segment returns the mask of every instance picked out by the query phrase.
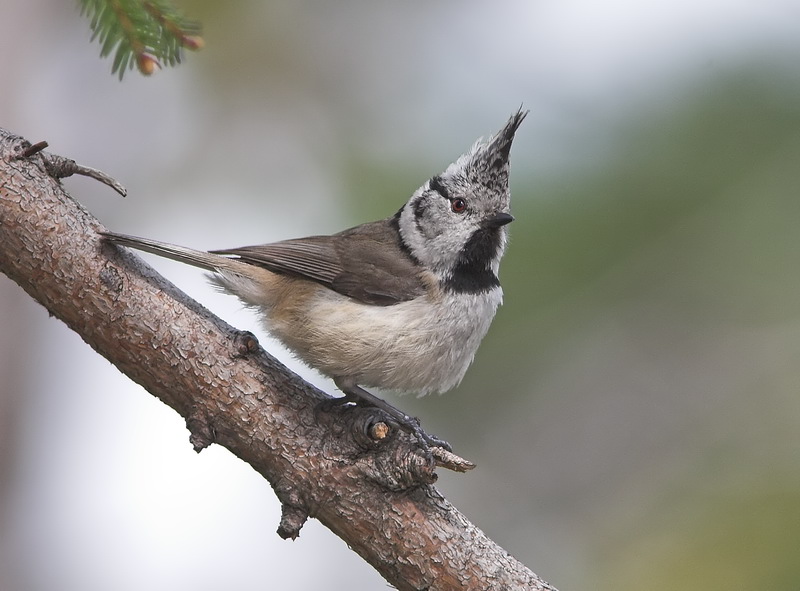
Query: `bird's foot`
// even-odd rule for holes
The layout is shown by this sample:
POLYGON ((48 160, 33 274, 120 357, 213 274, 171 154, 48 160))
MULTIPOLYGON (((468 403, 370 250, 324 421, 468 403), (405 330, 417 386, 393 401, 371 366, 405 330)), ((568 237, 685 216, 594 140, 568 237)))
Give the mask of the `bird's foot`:
POLYGON ((361 406, 375 407, 383 411, 391 417, 398 427, 414 436, 426 451, 436 447, 442 448, 448 452, 452 452, 452 446, 446 441, 435 436, 430 435, 423 430, 418 418, 407 415, 392 405, 357 385, 340 380, 336 380, 337 385, 345 394, 344 398, 335 399, 343 404, 351 402, 361 406))

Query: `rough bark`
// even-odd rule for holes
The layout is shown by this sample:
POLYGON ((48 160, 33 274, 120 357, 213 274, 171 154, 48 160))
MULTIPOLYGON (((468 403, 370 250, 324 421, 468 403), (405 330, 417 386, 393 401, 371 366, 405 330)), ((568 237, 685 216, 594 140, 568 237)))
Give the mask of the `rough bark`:
POLYGON ((333 531, 399 590, 479 590, 554 589, 484 535, 434 488, 436 460, 404 432, 390 428, 386 436, 386 417, 375 410, 324 404, 328 397, 287 370, 259 346, 253 335, 233 329, 173 286, 132 254, 101 242, 97 234, 104 227, 64 191, 51 166, 54 158, 0 128, 0 269, 130 378, 178 412, 186 421, 192 443, 198 451, 213 442, 225 446, 270 481, 284 508, 278 532, 283 537, 295 537, 309 515, 333 531))

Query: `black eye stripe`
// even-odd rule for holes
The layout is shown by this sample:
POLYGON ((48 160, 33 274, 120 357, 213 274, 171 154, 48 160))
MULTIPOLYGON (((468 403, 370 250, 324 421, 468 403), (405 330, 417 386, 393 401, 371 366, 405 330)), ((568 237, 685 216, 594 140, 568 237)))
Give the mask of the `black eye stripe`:
POLYGON ((429 180, 429 186, 431 190, 435 191, 439 194, 446 199, 451 200, 451 197, 448 190, 443 185, 439 176, 435 176, 429 180))
POLYGON ((423 216, 424 216, 428 206, 428 200, 425 195, 413 202, 412 207, 413 214, 414 218, 414 224, 420 234, 424 234, 423 229, 421 223, 423 216))
POLYGON ((417 221, 424 216, 428 206, 427 202, 428 200, 423 197, 415 201, 412 206, 415 220, 417 221))

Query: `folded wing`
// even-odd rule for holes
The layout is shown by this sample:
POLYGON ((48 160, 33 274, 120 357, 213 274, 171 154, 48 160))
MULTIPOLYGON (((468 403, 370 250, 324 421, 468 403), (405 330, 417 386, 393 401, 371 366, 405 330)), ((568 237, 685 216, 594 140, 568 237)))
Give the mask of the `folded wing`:
POLYGON ((389 219, 359 226, 331 236, 316 236, 232 249, 211 251, 215 254, 234 256, 245 262, 263 267, 275 273, 290 275, 314 281, 344 295, 365 303, 375 305, 391 305, 420 296, 425 290, 421 268, 401 246, 399 235, 389 219))

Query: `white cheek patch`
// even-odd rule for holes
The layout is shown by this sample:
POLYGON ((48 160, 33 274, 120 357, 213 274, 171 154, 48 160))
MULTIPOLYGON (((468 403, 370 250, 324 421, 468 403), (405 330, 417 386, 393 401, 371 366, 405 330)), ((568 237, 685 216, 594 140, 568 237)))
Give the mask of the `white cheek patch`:
POLYGON ((460 251, 473 232, 479 228, 478 214, 468 211, 457 218, 452 220, 449 210, 436 210, 436 200, 447 201, 437 193, 425 193, 427 185, 417 192, 401 211, 398 227, 403 241, 417 261, 431 270, 441 279, 447 276, 455 262, 460 251), (423 206, 419 204, 430 200, 434 201, 423 206), (435 216, 442 216, 438 221, 435 216), (424 217, 420 218, 420 211, 424 217))

